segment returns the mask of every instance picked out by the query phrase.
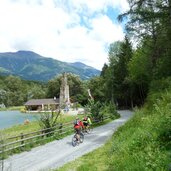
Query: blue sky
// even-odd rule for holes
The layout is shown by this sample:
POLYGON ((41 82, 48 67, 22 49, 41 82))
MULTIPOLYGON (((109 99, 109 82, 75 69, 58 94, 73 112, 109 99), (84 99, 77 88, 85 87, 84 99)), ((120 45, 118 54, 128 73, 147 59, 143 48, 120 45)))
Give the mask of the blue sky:
POLYGON ((123 24, 117 22, 117 15, 129 9, 126 0, 0 0, 0 52, 14 52, 20 50, 30 50, 46 57, 50 57, 67 62, 74 62, 79 61, 101 70, 104 63, 108 61, 108 46, 112 43, 119 40, 123 40, 124 36, 124 29, 123 24))

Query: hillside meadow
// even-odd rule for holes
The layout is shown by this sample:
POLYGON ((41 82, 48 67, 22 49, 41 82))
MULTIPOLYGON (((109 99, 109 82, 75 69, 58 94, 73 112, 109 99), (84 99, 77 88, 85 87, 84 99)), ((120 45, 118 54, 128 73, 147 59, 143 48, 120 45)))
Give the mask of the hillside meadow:
POLYGON ((118 129, 118 130, 108 142, 102 147, 92 152, 87 154, 80 158, 61 167, 58 171, 67 171, 71 170, 78 171, 120 171, 124 170, 129 171, 144 171, 148 170, 165 171, 171 169, 171 90, 160 93, 155 93, 149 96, 147 102, 143 108, 139 110, 135 110, 134 117, 130 120, 123 126, 118 129))

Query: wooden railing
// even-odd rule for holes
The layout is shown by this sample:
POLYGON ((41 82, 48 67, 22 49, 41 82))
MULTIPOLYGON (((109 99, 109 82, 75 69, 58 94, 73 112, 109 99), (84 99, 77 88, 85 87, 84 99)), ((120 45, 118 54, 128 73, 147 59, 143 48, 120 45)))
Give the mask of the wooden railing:
MULTIPOLYGON (((74 133, 73 124, 73 122, 70 122, 66 123, 60 123, 53 127, 36 131, 24 134, 22 133, 19 135, 5 138, 2 140, 0 140, 0 154, 11 151, 17 149, 19 149, 24 150, 24 146, 25 147, 28 145, 34 144, 45 140, 50 137, 55 136, 57 140, 58 139, 61 139, 64 134, 69 134, 74 133)), ((107 119, 109 119, 109 117, 106 117, 102 119, 104 120, 93 120, 93 123, 96 124, 102 122, 107 119)))

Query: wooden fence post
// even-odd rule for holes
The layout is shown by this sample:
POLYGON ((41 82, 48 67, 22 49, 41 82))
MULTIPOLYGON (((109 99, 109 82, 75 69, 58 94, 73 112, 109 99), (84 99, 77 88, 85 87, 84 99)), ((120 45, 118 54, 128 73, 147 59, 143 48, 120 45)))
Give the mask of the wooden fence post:
MULTIPOLYGON (((22 132, 21 135, 21 140, 24 139, 24 136, 22 132)), ((24 141, 21 141, 21 145, 25 144, 24 143, 24 141)))
POLYGON ((40 137, 44 138, 44 135, 45 131, 43 129, 41 132, 42 136, 40 137))
POLYGON ((3 147, 4 143, 4 140, 2 140, 4 139, 0 140, 0 147, 1 145, 0 152, 1 152, 0 155, 0 170, 4 171, 2 170, 4 170, 4 145, 3 147))
POLYGON ((63 134, 62 133, 63 124, 61 122, 59 125, 59 134, 63 134))

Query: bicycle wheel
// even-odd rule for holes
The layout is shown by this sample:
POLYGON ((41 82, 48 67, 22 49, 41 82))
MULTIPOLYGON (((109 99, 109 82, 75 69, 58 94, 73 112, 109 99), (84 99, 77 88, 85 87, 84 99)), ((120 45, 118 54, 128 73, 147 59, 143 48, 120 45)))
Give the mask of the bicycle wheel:
POLYGON ((90 128, 90 133, 94 132, 93 131, 93 127, 92 126, 88 127, 90 128))
POLYGON ((84 133, 85 135, 86 131, 86 128, 84 128, 83 130, 82 128, 82 133, 84 133))
POLYGON ((76 146, 78 142, 74 134, 74 137, 72 139, 72 144, 74 148, 76 146))
POLYGON ((80 133, 80 143, 83 143, 84 139, 84 134, 82 133, 80 133))
POLYGON ((93 130, 93 129, 90 125, 87 129, 87 132, 88 134, 92 132, 93 130))

